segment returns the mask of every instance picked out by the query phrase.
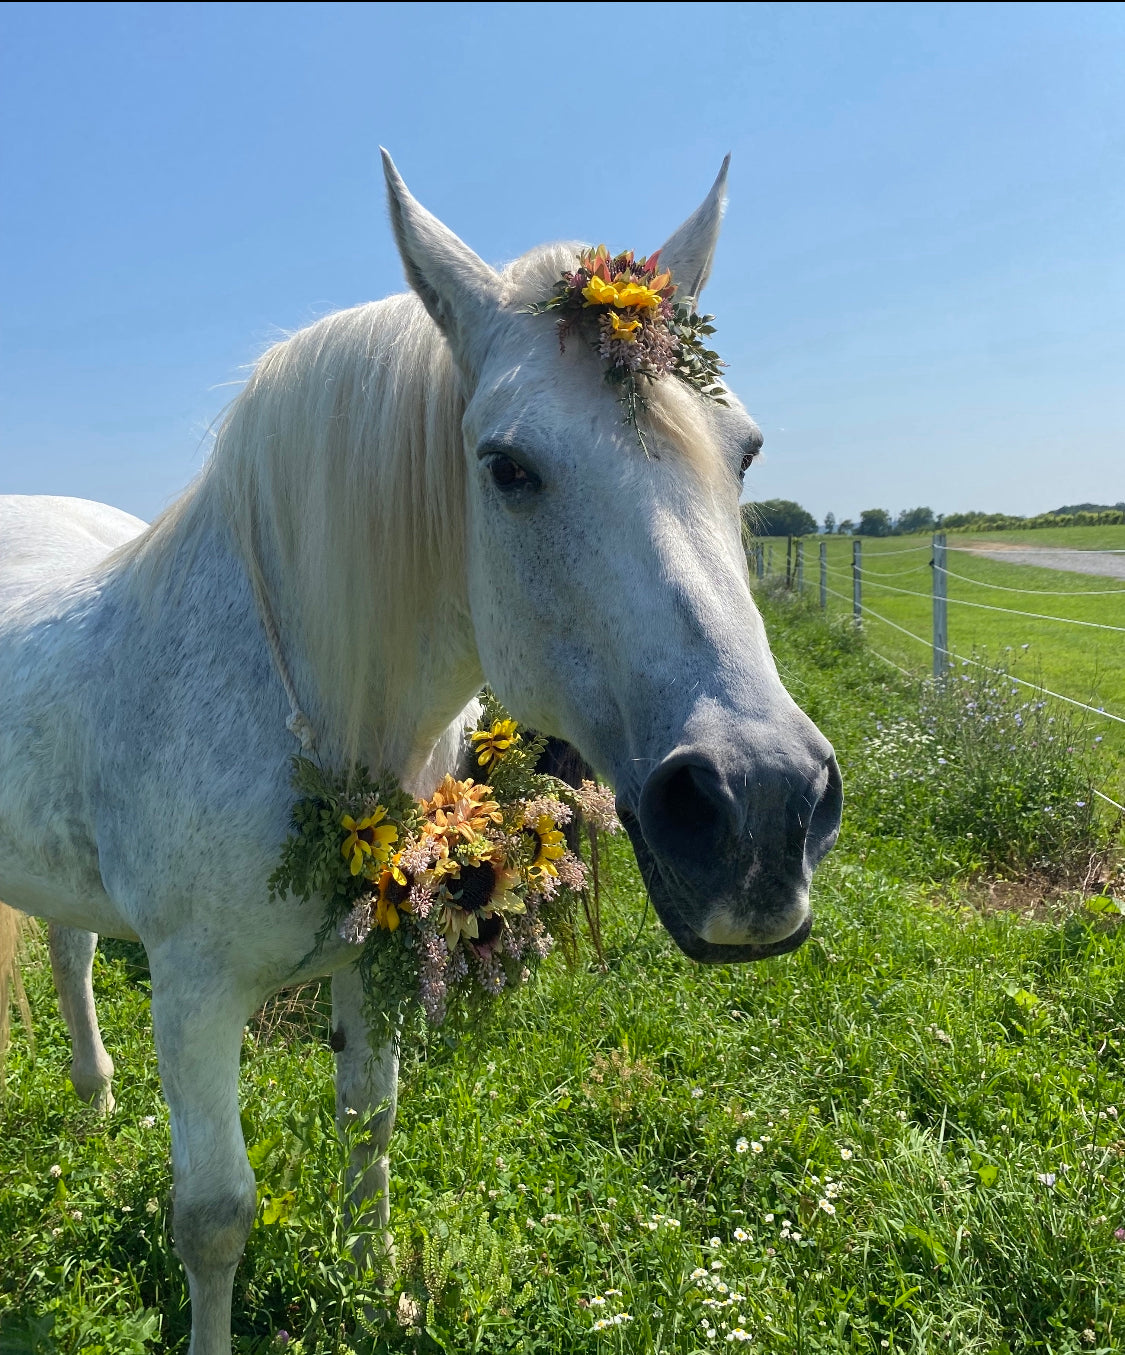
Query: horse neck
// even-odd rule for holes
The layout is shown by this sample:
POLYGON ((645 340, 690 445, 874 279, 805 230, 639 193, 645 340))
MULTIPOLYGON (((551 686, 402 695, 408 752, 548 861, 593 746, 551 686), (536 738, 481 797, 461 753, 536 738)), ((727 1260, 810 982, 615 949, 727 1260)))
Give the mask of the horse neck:
POLYGON ((214 497, 249 573, 260 569, 261 586, 300 705, 336 756, 408 774, 421 765, 443 731, 479 690, 481 678, 469 608, 465 565, 464 474, 460 424, 462 405, 451 360, 435 328, 413 299, 396 298, 330 318, 267 354, 220 436, 213 464, 214 497))

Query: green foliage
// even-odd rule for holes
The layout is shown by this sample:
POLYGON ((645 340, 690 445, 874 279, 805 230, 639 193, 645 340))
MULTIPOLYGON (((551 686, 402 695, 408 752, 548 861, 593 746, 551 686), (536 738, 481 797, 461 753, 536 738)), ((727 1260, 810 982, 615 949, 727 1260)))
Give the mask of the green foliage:
POLYGON ((817 523, 813 515, 794 501, 774 499, 765 501, 743 504, 742 509, 743 520, 750 536, 766 537, 773 536, 802 536, 817 533, 817 523))
POLYGON ((893 523, 889 514, 885 509, 875 508, 861 511, 859 524, 855 530, 855 535, 874 537, 884 537, 890 535, 893 530, 893 523))

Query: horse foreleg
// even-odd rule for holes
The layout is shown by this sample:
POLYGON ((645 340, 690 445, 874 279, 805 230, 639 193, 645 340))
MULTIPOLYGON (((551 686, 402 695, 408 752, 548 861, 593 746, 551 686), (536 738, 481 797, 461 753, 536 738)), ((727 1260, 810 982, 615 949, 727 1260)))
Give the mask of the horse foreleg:
POLYGON ((191 1299, 192 1331, 189 1355, 229 1355, 232 1291, 235 1273, 256 1213, 255 1180, 248 1161, 240 1123, 238 1099, 239 1058, 244 1025, 256 1004, 253 998, 222 974, 213 958, 179 952, 151 957, 153 990, 152 1013, 163 1090, 170 1108, 174 1189, 173 1228, 175 1246, 187 1272, 191 1299))
POLYGON ((102 1042, 95 1006, 92 982, 92 965, 98 937, 95 933, 51 923, 49 927, 49 947, 52 971, 60 1008, 71 1038, 72 1049, 71 1080, 77 1095, 103 1113, 111 1113, 115 1104, 111 1089, 114 1065, 102 1042))
POLYGON ((368 1240, 356 1245, 356 1259, 363 1266, 387 1270, 394 1261, 389 1226, 388 1148, 397 1107, 398 1052, 392 1042, 373 1047, 364 1013, 362 987, 356 966, 350 965, 334 974, 332 982, 333 1024, 331 1044, 336 1054, 336 1113, 341 1130, 352 1134, 353 1144, 349 1175, 349 1208, 353 1218, 366 1207, 374 1211, 374 1223, 382 1231, 381 1243, 373 1248, 368 1240))

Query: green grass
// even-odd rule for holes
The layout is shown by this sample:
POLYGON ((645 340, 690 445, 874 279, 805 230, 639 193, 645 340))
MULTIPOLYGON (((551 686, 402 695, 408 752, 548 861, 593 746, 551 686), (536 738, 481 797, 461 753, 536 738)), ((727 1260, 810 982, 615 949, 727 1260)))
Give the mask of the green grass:
MULTIPOLYGON (((752 967, 701 969, 680 956, 653 920, 627 849, 616 845, 605 906, 609 972, 549 961, 536 988, 458 1050, 437 1039, 408 1059, 393 1153, 393 1224, 399 1256, 392 1300, 418 1320, 374 1329, 362 1316, 371 1280, 351 1271, 338 1208, 343 1152, 331 1125, 331 1063, 323 998, 274 1011, 247 1035, 243 1072, 244 1124, 262 1195, 289 1201, 277 1222, 255 1226, 235 1290, 236 1351, 282 1349, 310 1352, 697 1352, 740 1347, 736 1327, 756 1350, 787 1355, 882 1351, 1060 1355, 1125 1349, 1125 1134, 1125 967, 1113 904, 1023 897, 1020 911, 976 910, 968 883, 936 878, 895 847, 916 825, 873 826, 873 772, 865 760, 880 725, 912 718, 918 695, 843 629, 767 598, 770 637, 788 683, 837 746, 851 796, 841 843, 817 878, 815 937, 794 955, 752 967)), ((41 946, 26 971, 38 1027, 35 1057, 17 1023, 0 1132, 0 1353, 185 1351, 187 1328, 185 1286, 168 1240, 168 1128, 151 1047, 143 954, 118 943, 99 955, 96 977, 104 1036, 118 1064, 117 1113, 103 1124, 64 1085, 68 1052, 41 946)))
MULTIPOLYGON (((1079 701, 1125 717, 1125 633, 1038 619, 960 604, 965 602, 1125 628, 1125 580, 994 561, 949 549, 946 568, 964 578, 948 578, 948 645, 953 653, 982 660, 1079 701), (1026 594, 1006 589, 1048 590, 1026 594), (1081 596, 1096 590, 1103 596, 1081 596)), ((872 648, 907 669, 927 674, 932 666, 931 534, 862 540, 865 624, 872 648), (921 638, 923 644, 902 634, 902 630, 921 638)), ((949 533, 950 548, 985 543, 1101 549, 1125 548, 1125 526, 1069 528, 978 535, 949 533)), ((842 596, 827 596, 831 615, 849 615, 852 607, 852 538, 827 538, 828 587, 842 596)), ((1089 737, 1101 736, 1120 754, 1125 754, 1125 724, 1094 719, 1089 737)), ((806 540, 804 582, 806 595, 819 596, 818 540, 806 540)), ((772 543, 774 574, 785 572, 785 541, 772 543)), ((1119 773, 1102 789, 1120 801, 1125 782, 1119 773)))

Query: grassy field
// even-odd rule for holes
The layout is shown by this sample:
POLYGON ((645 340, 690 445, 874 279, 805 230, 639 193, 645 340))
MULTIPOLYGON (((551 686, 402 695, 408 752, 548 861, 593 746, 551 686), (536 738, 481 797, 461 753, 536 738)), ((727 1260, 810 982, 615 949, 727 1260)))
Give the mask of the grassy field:
MULTIPOLYGON (((985 886, 942 864, 916 818, 887 829, 890 790, 878 754, 918 717, 918 693, 840 627, 769 597, 764 602, 776 655, 796 694, 838 746, 849 796, 843 839, 817 880, 815 937, 794 955, 752 967, 701 969, 680 956, 654 921, 627 849, 615 847, 605 908, 609 970, 552 960, 535 990, 459 1049, 438 1039, 408 1052, 393 1157, 393 1221, 399 1262, 389 1303, 400 1316, 380 1328, 362 1318, 373 1280, 350 1267, 339 1207, 344 1152, 332 1127, 332 1066, 323 996, 274 1004, 245 1035, 243 1122, 263 1205, 235 1286, 237 1352, 656 1352, 683 1355, 742 1346, 779 1355, 883 1351, 1061 1355, 1125 1350, 1125 967, 1113 904, 1010 880, 1003 907, 985 906, 985 886)), ((185 1351, 186 1291, 168 1240, 168 1125, 152 1053, 143 952, 113 943, 100 953, 96 974, 103 1030, 118 1067, 116 1114, 102 1123, 66 1088, 67 1047, 41 945, 33 947, 27 978, 37 1024, 35 1054, 17 1023, 0 1126, 0 1353, 185 1351)), ((931 779, 933 803, 963 799, 962 782, 944 783, 933 762, 913 770, 931 779)), ((1035 787, 1016 767, 1027 813, 1035 787)))
MULTIPOLYGON (((948 645, 954 653, 983 660, 1067 696, 1125 717, 1125 632, 1067 623, 1078 621, 1125 628, 1125 581, 979 558, 961 549, 975 544, 1028 545, 1044 548, 1125 549, 1125 525, 1102 528, 1070 528, 974 535, 948 534, 948 645), (1068 619, 1062 622, 984 609, 993 607, 1068 619)), ((931 534, 909 537, 863 538, 863 602, 867 612, 865 623, 872 648, 911 671, 928 672, 932 663, 931 534), (921 637, 923 644, 903 633, 921 637)), ((849 614, 852 606, 852 538, 827 538, 829 613, 849 614)), ((804 590, 816 597, 819 586, 818 540, 809 538, 805 546, 804 590)), ((1109 720, 1092 721, 1091 738, 1100 735, 1115 749, 1125 754, 1125 726, 1109 720)), ((771 541, 774 574, 785 570, 785 540, 771 541)), ((1116 776, 1105 791, 1120 800, 1125 783, 1116 776)))

